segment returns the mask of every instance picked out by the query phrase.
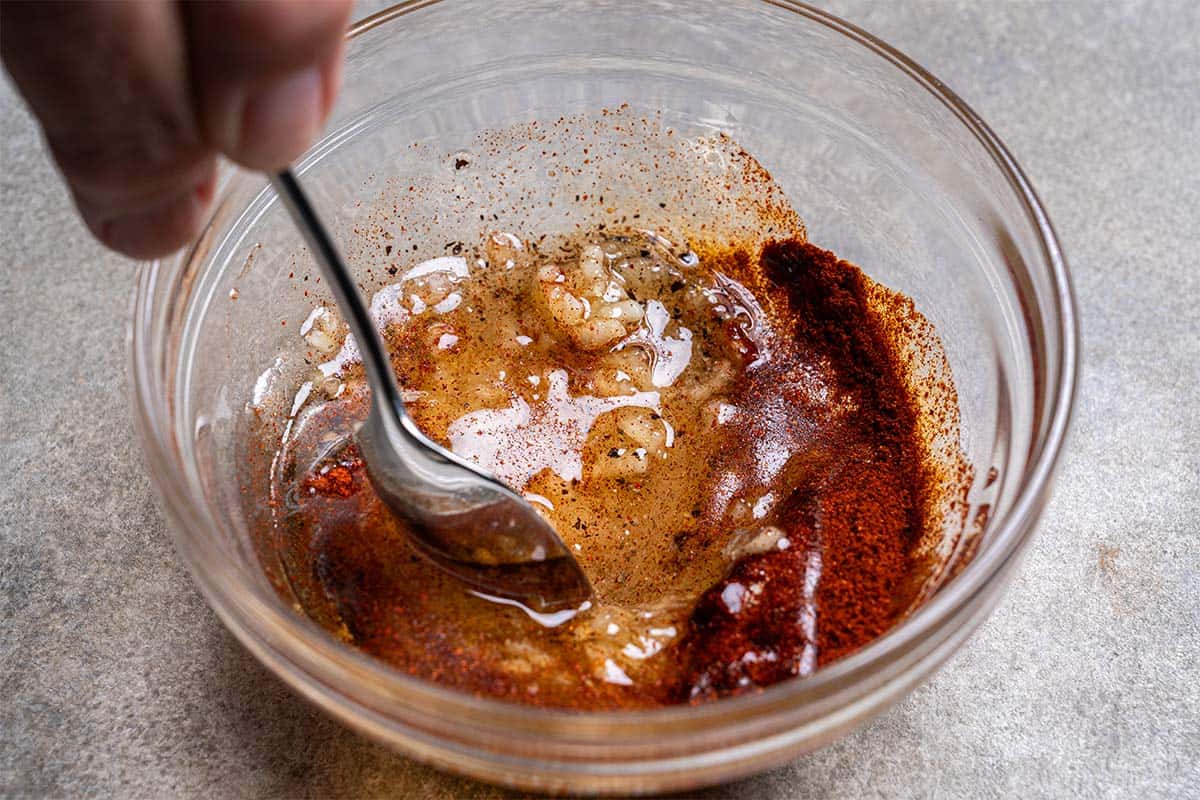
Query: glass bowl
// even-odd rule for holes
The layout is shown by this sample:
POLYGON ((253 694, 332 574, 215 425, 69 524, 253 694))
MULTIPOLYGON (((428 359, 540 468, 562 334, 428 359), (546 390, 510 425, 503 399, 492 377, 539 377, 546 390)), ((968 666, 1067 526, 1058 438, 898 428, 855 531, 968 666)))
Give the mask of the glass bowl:
POLYGON ((251 542, 238 483, 239 421, 265 365, 269 366, 313 305, 295 286, 297 235, 258 175, 226 169, 213 216, 195 244, 180 257, 147 265, 139 276, 129 339, 138 432, 179 552, 218 616, 253 654, 305 697, 348 725, 419 760, 495 783, 549 791, 632 792, 688 789, 760 771, 822 745, 885 710, 944 663, 990 612, 1015 570, 1047 497, 1070 419, 1077 369, 1076 316, 1065 262, 1045 211, 1021 170, 992 132, 941 83, 885 43, 823 12, 793 2, 581 2, 417 0, 366 18, 350 31, 344 89, 324 137, 297 167, 340 235, 349 236, 378 179, 432 170, 429 153, 455 154, 482 130, 623 106, 690 136, 728 133, 769 169, 808 225, 811 240, 858 264, 874 279, 911 297, 942 335, 960 399, 962 449, 975 468, 969 514, 980 530, 962 541, 951 579, 885 636, 811 676, 712 704, 650 711, 586 713, 542 710, 462 695, 394 672, 345 645, 300 614, 273 588, 251 542))

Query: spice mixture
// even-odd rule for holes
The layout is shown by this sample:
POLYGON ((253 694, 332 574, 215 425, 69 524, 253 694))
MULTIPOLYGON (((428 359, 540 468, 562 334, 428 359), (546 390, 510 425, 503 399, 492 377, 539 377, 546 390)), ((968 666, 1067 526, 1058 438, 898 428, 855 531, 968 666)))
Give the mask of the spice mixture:
POLYGON ((922 416, 931 413, 906 378, 912 359, 896 333, 920 319, 909 302, 868 279, 858 268, 798 236, 755 243, 688 241, 670 231, 608 228, 534 240, 488 230, 476 248, 410 264, 371 300, 413 418, 428 435, 497 474, 538 507, 573 551, 597 592, 588 608, 545 616, 480 595, 427 563, 409 546, 403 525, 381 507, 353 443, 353 429, 366 415, 368 398, 353 342, 332 310, 318 306, 301 330, 316 371, 297 396, 284 435, 263 433, 264 446, 277 451, 270 470, 271 513, 260 534, 280 566, 282 588, 302 611, 342 639, 401 671, 463 691, 537 705, 583 709, 651 707, 731 696, 812 672, 885 633, 910 606, 931 568, 926 552, 933 485, 945 477, 922 432, 922 416))

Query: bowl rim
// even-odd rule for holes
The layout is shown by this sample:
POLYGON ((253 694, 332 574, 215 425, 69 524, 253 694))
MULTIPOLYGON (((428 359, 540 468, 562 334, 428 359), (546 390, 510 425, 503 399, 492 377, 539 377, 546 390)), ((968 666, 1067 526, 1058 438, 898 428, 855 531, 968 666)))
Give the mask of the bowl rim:
MULTIPOLYGON (((691 727, 702 721, 745 721, 765 711, 796 707, 811 699, 830 696, 873 668, 900 656, 973 602, 1021 552, 1032 533, 1057 468, 1070 425, 1079 373, 1079 323, 1067 262, 1045 208, 1020 166, 995 134, 963 100, 921 66, 880 39, 830 13, 793 0, 759 0, 765 4, 798 14, 843 36, 890 63, 939 100, 980 143, 1007 180, 1036 232, 1053 291, 1044 313, 1058 326, 1054 337, 1062 347, 1055 374, 1046 376, 1049 414, 1041 431, 1035 426, 1030 456, 1011 508, 992 532, 994 545, 978 555, 955 578, 894 627, 859 650, 801 680, 784 681, 756 693, 695 706, 685 704, 645 710, 576 711, 535 707, 459 692, 394 671, 372 657, 341 644, 309 620, 292 612, 277 596, 264 600, 256 587, 235 586, 239 597, 222 584, 212 566, 201 564, 186 531, 208 515, 205 505, 178 473, 179 453, 169 421, 174 400, 157 370, 175 365, 151 357, 153 321, 173 317, 190 287, 187 275, 174 281, 184 294, 169 297, 170 309, 155 308, 154 291, 172 264, 189 265, 208 245, 204 232, 182 256, 145 263, 139 272, 127 339, 135 424, 151 478, 178 551, 206 599, 223 622, 256 657, 305 696, 349 721, 372 713, 363 702, 303 667, 318 667, 323 673, 369 679, 355 689, 372 694, 384 708, 400 701, 403 706, 437 710, 441 716, 467 715, 495 730, 568 731, 584 739, 606 739, 616 726, 635 736, 641 730, 661 736, 662 728, 691 727)), ((348 40, 411 13, 448 0, 407 0, 368 16, 348 28, 348 40)), ((205 232, 229 209, 216 208, 205 232)))

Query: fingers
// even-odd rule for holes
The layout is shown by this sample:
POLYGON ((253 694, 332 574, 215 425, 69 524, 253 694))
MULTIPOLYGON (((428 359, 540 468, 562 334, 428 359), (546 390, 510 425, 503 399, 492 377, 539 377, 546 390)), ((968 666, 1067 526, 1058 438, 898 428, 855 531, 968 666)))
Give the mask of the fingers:
POLYGON ((352 2, 348 0, 312 0, 303 3, 286 0, 260 0, 256 2, 207 2, 186 4, 181 8, 185 17, 192 78, 201 130, 210 144, 244 166, 261 170, 279 168, 299 156, 319 131, 332 104, 340 75, 341 48, 352 2))
POLYGON ((181 22, 174 4, 166 2, 114 3, 5 2, 0 3, 0 41, 6 66, 43 127, 44 134, 90 230, 108 246, 140 259, 166 254, 192 238, 202 224, 215 173, 215 157, 199 131, 190 96, 187 59, 181 22))
POLYGON ((250 168, 274 169, 298 157, 318 133, 332 104, 340 76, 341 49, 352 0, 252 0, 179 4, 168 0, 66 2, 5 0, 0 3, 0 48, 7 68, 39 121, 87 226, 107 246, 137 258, 160 257, 178 248, 198 234, 213 194, 218 152, 250 168))

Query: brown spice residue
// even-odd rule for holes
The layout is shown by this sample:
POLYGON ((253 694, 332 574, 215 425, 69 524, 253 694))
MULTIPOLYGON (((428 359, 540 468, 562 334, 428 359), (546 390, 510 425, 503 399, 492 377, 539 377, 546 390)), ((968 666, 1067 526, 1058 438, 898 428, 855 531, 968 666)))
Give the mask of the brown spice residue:
POLYGON ((359 457, 351 455, 343 460, 316 473, 306 476, 302 483, 302 489, 309 494, 319 494, 336 497, 347 498, 351 496, 361 488, 363 483, 356 475, 363 462, 359 457))
POLYGON ((1097 567, 1102 576, 1110 580, 1116 577, 1117 573, 1116 562, 1120 555, 1120 548, 1099 544, 1098 551, 1097 567))
MULTIPOLYGON (((805 241, 771 241, 763 250, 757 266, 777 324, 789 331, 789 355, 776 358, 789 367, 748 376, 735 404, 747 409, 744 436, 758 438, 780 435, 763 427, 803 427, 803 449, 788 465, 793 491, 780 518, 790 547, 745 559, 701 599, 693 616, 691 634, 684 645, 691 671, 685 695, 694 701, 752 690, 789 676, 803 674, 854 651, 892 626, 903 609, 902 591, 914 567, 909 554, 924 525, 919 502, 924 490, 925 462, 915 428, 917 409, 906 391, 892 345, 868 305, 873 284, 855 266, 805 241), (812 403, 794 374, 804 374, 819 364, 830 365, 827 374, 837 383, 837 395, 852 409, 846 417, 812 403), (756 588, 732 615, 721 601, 728 590, 744 595, 747 586, 756 588), (768 410, 786 404, 786 419, 773 418, 768 410), (802 597, 806 582, 816 589, 812 597, 802 597)), ((719 470, 753 471, 753 453, 743 450, 741 459, 723 458, 719 470)), ((727 268, 745 274, 745 257, 725 258, 727 268)))

